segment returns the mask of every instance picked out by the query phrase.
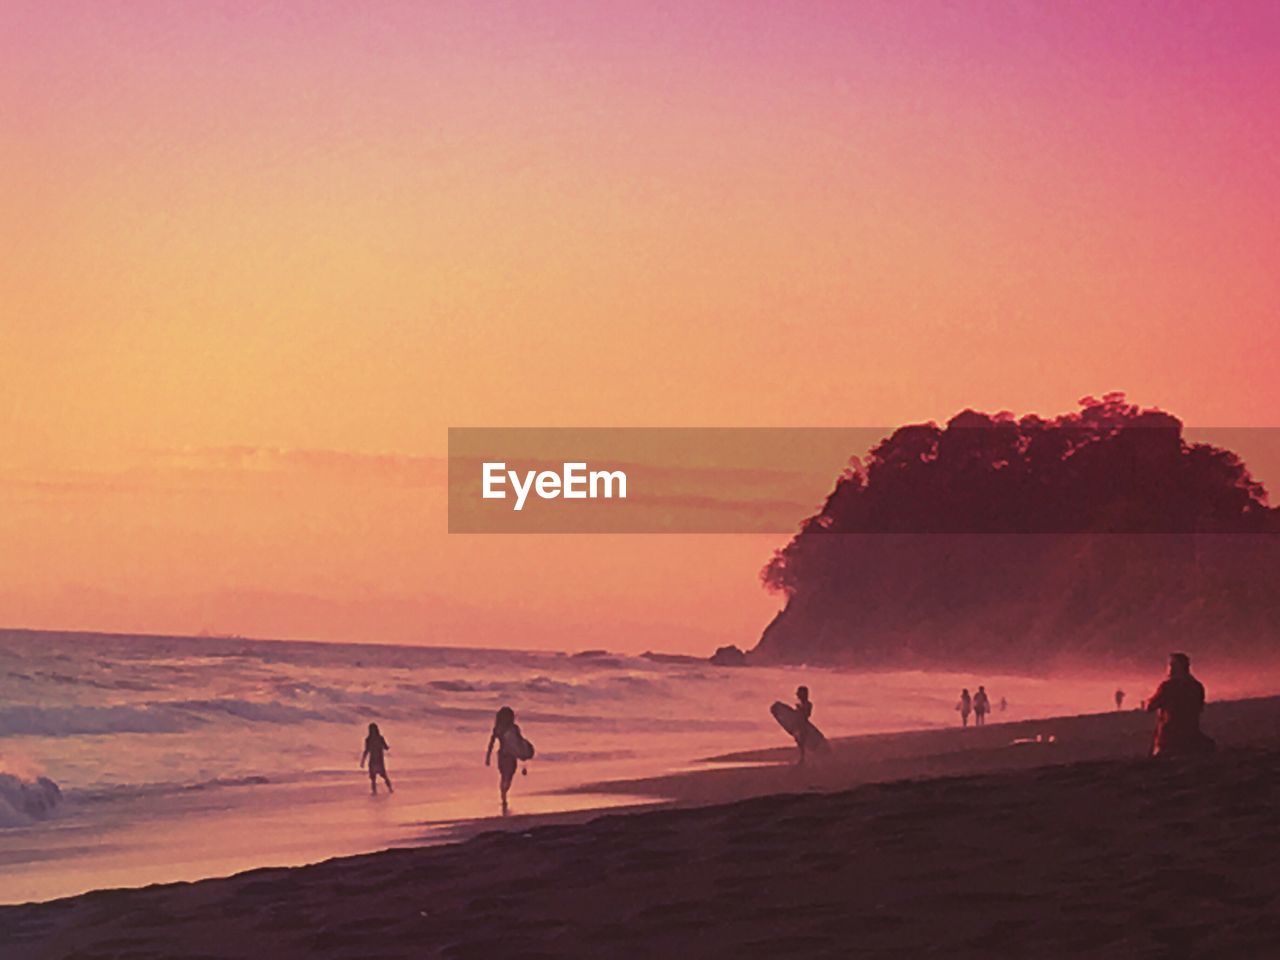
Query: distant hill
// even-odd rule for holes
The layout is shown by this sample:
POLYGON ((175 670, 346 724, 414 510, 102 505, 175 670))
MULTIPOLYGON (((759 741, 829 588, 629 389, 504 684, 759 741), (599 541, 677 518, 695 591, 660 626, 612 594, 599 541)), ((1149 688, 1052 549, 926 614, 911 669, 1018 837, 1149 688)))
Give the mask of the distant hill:
POLYGON ((1049 419, 963 411, 942 427, 929 423, 899 428, 841 476, 823 506, 761 572, 765 586, 786 595, 786 604, 748 655, 752 663, 802 662, 905 666, 1003 666, 1020 669, 1098 659, 1149 660, 1175 648, 1236 659, 1280 652, 1280 510, 1268 508, 1265 491, 1234 452, 1185 440, 1177 417, 1129 404, 1121 393, 1083 400, 1081 411, 1049 419))

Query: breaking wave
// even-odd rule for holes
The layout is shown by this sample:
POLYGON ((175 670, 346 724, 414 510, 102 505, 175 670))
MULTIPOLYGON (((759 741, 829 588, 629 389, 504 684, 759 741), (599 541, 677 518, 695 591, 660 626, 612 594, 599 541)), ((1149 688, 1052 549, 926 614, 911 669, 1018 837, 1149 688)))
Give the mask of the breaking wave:
POLYGON ((55 706, 17 705, 0 708, 0 737, 23 736, 46 736, 50 737, 118 734, 175 733, 187 731, 217 720, 240 720, 253 723, 301 723, 314 720, 347 723, 359 718, 350 710, 316 710, 269 701, 259 702, 234 698, 215 698, 190 700, 156 701, 132 705, 96 706, 55 706))
POLYGON ((156 705, 144 704, 137 706, 51 706, 19 705, 0 708, 0 737, 13 736, 61 736, 129 733, 161 733, 176 732, 189 728, 179 718, 156 705))
POLYGON ((234 777, 218 777, 194 783, 176 783, 122 784, 93 788, 69 789, 65 794, 66 801, 73 803, 95 803, 125 800, 141 797, 152 797, 208 791, 227 788, 239 788, 264 785, 274 782, 265 777, 257 775, 234 777))
POLYGON ((39 776, 29 779, 10 773, 0 772, 0 828, 26 825, 35 820, 43 820, 51 816, 62 799, 62 793, 55 782, 44 776, 39 776))

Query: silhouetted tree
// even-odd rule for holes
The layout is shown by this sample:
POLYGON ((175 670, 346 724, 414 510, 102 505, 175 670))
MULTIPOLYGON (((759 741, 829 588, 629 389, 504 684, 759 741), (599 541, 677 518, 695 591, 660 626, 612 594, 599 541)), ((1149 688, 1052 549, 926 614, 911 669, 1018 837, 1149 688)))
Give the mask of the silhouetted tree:
MULTIPOLYGON (((1185 440, 1177 417, 1129 404, 1122 393, 1082 399, 1080 411, 1050 419, 963 411, 941 428, 932 423, 900 427, 842 474, 822 508, 763 569, 762 581, 788 598, 787 607, 767 630, 755 653, 760 659, 838 659, 854 654, 882 659, 1037 659, 1070 651, 1136 655, 1171 630, 1223 631, 1276 623, 1275 583, 1280 512, 1267 507, 1265 492, 1233 452, 1185 440)), ((1215 641, 1224 648, 1242 646, 1239 636, 1215 641)))

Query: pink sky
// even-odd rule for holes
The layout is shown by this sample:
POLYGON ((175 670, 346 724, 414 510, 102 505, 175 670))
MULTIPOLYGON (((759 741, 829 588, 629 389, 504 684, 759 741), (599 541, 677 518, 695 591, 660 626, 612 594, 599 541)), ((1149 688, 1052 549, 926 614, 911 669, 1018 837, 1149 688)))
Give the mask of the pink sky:
POLYGON ((446 427, 540 425, 860 426, 945 418, 966 406, 1052 414, 1113 388, 1204 426, 1276 426, 1280 225, 1279 11, 1274 4, 702 4, 95 4, 10 2, 0 12, 0 156, 4 249, 0 261, 0 624, 540 646, 689 649, 753 640, 776 603, 756 586, 756 573, 780 538, 449 538, 442 499, 426 465, 444 455, 446 427))

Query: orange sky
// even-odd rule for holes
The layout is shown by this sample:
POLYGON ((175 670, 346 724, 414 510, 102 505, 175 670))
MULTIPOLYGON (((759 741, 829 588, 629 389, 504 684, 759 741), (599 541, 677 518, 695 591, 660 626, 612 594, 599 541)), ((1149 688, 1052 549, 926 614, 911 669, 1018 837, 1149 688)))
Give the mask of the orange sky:
POLYGON ((753 640, 775 605, 754 579, 779 537, 447 537, 439 471, 448 426, 871 425, 947 417, 964 407, 1062 413, 1082 395, 1116 389, 1202 425, 1275 426, 1280 188, 1275 13, 1265 5, 1188 5, 1152 24, 1127 13, 1038 10, 975 3, 961 23, 946 5, 818 4, 802 13, 768 5, 591 5, 319 5, 291 13, 275 5, 53 5, 22 0, 0 11, 0 153, 3 248, 0 252, 0 624, 538 646, 690 649, 753 640))

